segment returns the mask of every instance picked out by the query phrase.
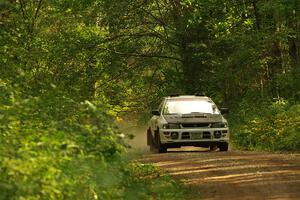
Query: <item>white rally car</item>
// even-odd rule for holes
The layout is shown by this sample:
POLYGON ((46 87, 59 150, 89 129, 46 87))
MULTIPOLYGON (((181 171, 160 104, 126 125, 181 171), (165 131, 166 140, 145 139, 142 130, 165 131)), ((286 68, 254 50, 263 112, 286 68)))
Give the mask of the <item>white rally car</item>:
MULTIPOLYGON (((167 151, 167 148, 178 148, 182 146, 189 146, 206 147, 212 149, 219 148, 220 151, 227 151, 229 144, 229 130, 226 118, 224 118, 214 102, 210 98, 205 96, 189 95, 180 96, 178 95, 174 95, 169 97, 165 97, 158 109, 151 111, 153 115, 148 125, 149 127, 147 131, 147 143, 150 147, 150 150, 158 149, 158 152, 163 153, 167 151)), ((222 113, 226 113, 229 109, 221 108, 222 113)))

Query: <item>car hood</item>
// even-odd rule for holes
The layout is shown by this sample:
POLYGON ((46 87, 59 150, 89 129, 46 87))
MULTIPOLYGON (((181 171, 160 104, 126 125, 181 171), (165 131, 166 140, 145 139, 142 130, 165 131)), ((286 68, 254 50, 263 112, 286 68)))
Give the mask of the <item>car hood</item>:
POLYGON ((224 122, 226 121, 221 114, 212 114, 206 113, 204 114, 190 114, 172 115, 165 115, 163 116, 167 122, 168 123, 205 123, 220 122, 224 122))

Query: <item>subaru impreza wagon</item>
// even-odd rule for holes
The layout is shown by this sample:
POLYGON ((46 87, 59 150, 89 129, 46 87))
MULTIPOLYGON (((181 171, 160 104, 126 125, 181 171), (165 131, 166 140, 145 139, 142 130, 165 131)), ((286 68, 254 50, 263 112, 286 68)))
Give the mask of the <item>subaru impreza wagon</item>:
POLYGON ((172 95, 174 96, 165 97, 161 103, 157 110, 152 110, 152 115, 153 115, 148 124, 147 137, 147 143, 150 147, 151 150, 158 150, 158 152, 162 153, 166 152, 168 148, 179 148, 182 146, 189 146, 204 147, 212 149, 219 148, 220 151, 227 151, 229 144, 229 129, 227 121, 222 114, 227 113, 229 109, 223 108, 219 110, 215 103, 208 96, 186 95, 172 95))

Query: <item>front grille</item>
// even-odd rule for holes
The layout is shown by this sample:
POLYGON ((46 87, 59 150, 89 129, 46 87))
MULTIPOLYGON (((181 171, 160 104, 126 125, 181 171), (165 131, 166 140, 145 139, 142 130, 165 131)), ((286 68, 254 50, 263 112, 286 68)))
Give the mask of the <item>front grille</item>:
POLYGON ((189 132, 183 132, 181 135, 181 139, 190 139, 190 135, 189 132))
POLYGON ((211 133, 209 132, 203 132, 203 134, 202 138, 205 139, 210 139, 211 137, 211 133))
POLYGON ((199 128, 208 127, 211 125, 208 123, 186 123, 182 124, 182 127, 187 128, 199 128))

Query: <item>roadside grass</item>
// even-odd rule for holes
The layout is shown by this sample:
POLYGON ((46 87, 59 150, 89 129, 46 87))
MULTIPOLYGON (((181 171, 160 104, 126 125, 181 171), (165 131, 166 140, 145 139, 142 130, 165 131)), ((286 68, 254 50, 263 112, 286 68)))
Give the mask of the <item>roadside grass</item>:
POLYGON ((126 194, 125 199, 162 199, 179 200, 184 199, 186 192, 183 188, 180 182, 174 179, 167 174, 163 172, 159 169, 151 164, 144 164, 138 161, 131 161, 125 169, 125 173, 127 177, 126 182, 126 190, 127 190, 126 194))

